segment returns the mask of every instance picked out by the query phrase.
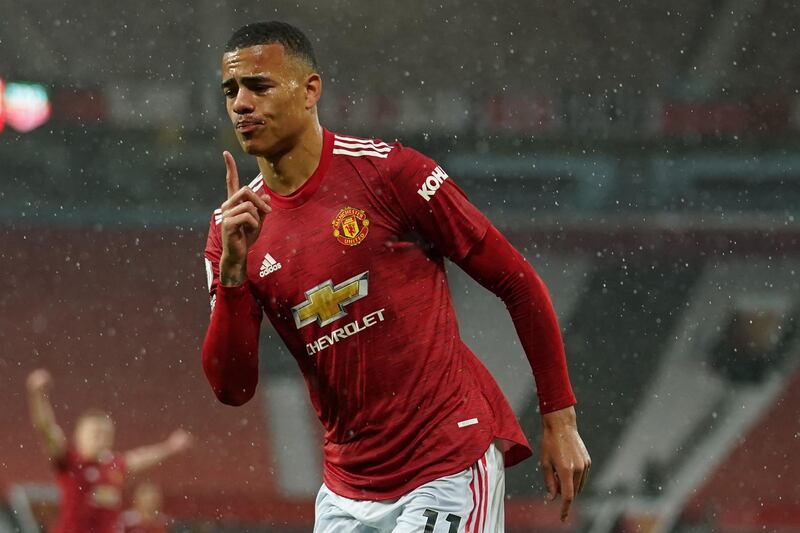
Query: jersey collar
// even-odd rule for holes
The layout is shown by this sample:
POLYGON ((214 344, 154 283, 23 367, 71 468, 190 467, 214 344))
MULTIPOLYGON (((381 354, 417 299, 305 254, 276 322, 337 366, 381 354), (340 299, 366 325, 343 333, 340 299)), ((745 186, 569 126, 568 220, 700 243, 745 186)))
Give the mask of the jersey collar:
POLYGON ((271 205, 283 209, 292 209, 300 206, 310 199, 319 187, 332 159, 333 142, 334 136, 331 132, 323 128, 323 144, 321 157, 316 169, 301 187, 289 195, 280 195, 268 188, 266 181, 262 179, 264 183, 264 188, 271 198, 271 205))

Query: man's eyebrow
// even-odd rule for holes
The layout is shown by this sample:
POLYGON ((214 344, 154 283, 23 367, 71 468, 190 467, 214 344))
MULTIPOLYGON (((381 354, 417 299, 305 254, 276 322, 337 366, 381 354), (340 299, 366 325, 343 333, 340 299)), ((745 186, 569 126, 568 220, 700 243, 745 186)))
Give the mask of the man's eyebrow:
MULTIPOLYGON (((261 74, 262 75, 252 75, 242 76, 240 79, 242 83, 246 85, 255 83, 264 82, 269 82, 273 81, 270 76, 261 74)), ((222 88, 237 84, 236 80, 233 78, 229 78, 221 83, 222 88)))
POLYGON ((273 80, 269 75, 263 74, 256 74, 254 75, 242 76, 241 79, 244 84, 263 82, 272 82, 273 80))

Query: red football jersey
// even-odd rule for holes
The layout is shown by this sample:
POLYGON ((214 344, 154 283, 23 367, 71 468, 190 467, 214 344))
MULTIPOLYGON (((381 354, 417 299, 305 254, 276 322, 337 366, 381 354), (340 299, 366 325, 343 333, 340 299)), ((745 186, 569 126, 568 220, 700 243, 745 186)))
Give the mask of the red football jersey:
POLYGON ((119 520, 121 509, 122 489, 126 470, 124 460, 121 455, 109 453, 97 460, 84 460, 70 447, 64 457, 54 463, 61 494, 61 499, 59 516, 52 531, 56 533, 117 533, 121 531, 119 520))
MULTIPOLYGON (((324 482, 333 491, 348 498, 377 500, 397 498, 428 481, 463 470, 480 458, 494 438, 500 440, 508 466, 530 456, 530 448, 509 405, 494 379, 461 339, 445 273, 444 258, 462 259, 483 236, 490 224, 436 162, 405 146, 332 134, 325 130, 322 157, 314 174, 290 197, 268 192, 260 176, 249 185, 254 191, 271 196, 273 209, 248 255, 248 281, 251 291, 298 363, 307 384, 313 406, 324 426, 324 482)), ((218 280, 221 242, 219 213, 214 212, 205 253, 213 307, 218 280)))

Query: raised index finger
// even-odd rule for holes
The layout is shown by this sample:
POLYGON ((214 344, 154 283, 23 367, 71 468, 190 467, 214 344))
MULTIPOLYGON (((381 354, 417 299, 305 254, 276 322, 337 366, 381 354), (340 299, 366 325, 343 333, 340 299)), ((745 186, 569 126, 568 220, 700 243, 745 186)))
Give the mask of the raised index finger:
POLYGON ((230 198, 240 189, 238 173, 235 161, 231 153, 227 151, 223 151, 223 156, 226 168, 226 175, 227 197, 230 198))

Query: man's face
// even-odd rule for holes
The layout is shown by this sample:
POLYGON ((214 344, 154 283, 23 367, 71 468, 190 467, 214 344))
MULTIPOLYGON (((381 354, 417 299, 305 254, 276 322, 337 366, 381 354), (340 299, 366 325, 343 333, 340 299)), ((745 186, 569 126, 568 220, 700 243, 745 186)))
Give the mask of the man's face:
POLYGON ((222 61, 222 89, 225 96, 227 111, 243 149, 249 154, 268 157, 279 154, 292 146, 293 140, 308 126, 311 116, 309 111, 314 104, 308 94, 307 85, 310 73, 302 61, 286 53, 281 44, 267 44, 238 49, 224 54, 222 61))
POLYGON ((75 431, 75 443, 79 454, 88 459, 96 459, 104 452, 109 451, 113 445, 114 429, 112 422, 108 418, 97 416, 88 416, 80 420, 77 425, 75 431))

